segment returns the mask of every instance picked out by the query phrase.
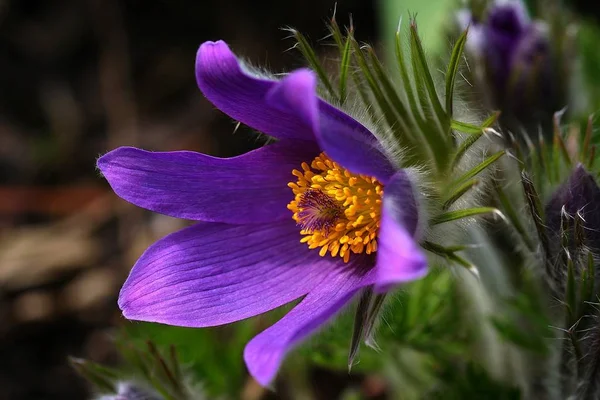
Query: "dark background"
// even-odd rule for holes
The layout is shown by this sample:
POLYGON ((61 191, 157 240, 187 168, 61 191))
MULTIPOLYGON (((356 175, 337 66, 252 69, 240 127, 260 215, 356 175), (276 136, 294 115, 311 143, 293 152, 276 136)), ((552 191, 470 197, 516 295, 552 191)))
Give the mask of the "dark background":
MULTIPOLYGON (((280 27, 293 26, 315 41, 326 35, 325 20, 333 14, 334 1, 313 0, 294 1, 169 0, 0 0, 0 399, 82 399, 88 396, 86 385, 67 364, 68 354, 110 364, 117 357, 106 330, 123 322, 116 306, 118 290, 133 262, 152 241, 181 226, 182 222, 141 211, 116 198, 94 168, 97 156, 123 144, 155 150, 189 149, 222 156, 238 154, 258 144, 242 129, 233 134, 234 125, 201 96, 194 79, 194 61, 197 48, 205 40, 225 39, 239 55, 277 72, 301 66, 301 57, 295 51, 285 52, 292 44, 280 27)), ((372 1, 338 0, 337 13, 340 24, 346 24, 351 11, 359 40, 376 41, 374 6, 372 1)))

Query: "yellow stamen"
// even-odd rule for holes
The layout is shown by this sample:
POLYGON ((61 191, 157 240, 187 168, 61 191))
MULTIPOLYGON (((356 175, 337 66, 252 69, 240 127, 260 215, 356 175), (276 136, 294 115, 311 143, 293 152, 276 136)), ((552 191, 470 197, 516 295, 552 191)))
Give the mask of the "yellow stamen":
POLYGON ((375 178, 351 173, 322 153, 309 164, 303 162, 300 169, 291 171, 298 181, 288 183, 295 196, 294 200, 289 203, 288 207, 293 213, 293 218, 301 228, 300 232, 303 236, 300 241, 307 244, 310 249, 320 248, 319 253, 322 257, 329 253, 334 257, 338 256, 348 263, 351 253, 358 254, 362 253, 371 254, 377 250, 377 234, 380 224, 381 201, 383 193, 383 185, 375 178))

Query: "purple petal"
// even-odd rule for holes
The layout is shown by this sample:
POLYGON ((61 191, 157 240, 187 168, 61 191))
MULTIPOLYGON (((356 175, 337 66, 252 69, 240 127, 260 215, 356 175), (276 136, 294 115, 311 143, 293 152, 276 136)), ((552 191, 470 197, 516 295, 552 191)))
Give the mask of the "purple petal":
POLYGON ((329 157, 353 173, 366 175, 374 177, 384 184, 386 184, 396 169, 387 157, 376 138, 361 124, 345 113, 324 102, 319 103, 320 128, 317 134, 319 145, 329 157))
POLYGON ((396 172, 393 166, 383 153, 380 144, 370 131, 350 116, 318 98, 316 91, 317 84, 315 74, 309 70, 302 69, 291 73, 269 92, 267 99, 272 106, 295 112, 304 125, 312 129, 322 149, 328 156, 354 173, 372 176, 378 178, 383 184, 396 172))
POLYGON ((530 28, 530 22, 523 4, 518 1, 514 1, 495 5, 490 11, 484 29, 485 44, 484 47, 485 53, 489 66, 496 77, 498 87, 502 90, 510 76, 510 69, 519 44, 530 28))
POLYGON ((395 284, 420 278, 427 274, 427 260, 415 238, 418 234, 419 212, 413 186, 405 171, 399 171, 385 187, 382 211, 381 225, 378 235, 378 242, 377 261, 375 269, 376 277, 376 291, 385 291, 395 284))
POLYGON ((151 152, 129 147, 118 148, 98 159, 98 166, 117 195, 138 206, 164 214, 185 219, 223 222, 236 224, 264 222, 291 218, 291 212, 285 207, 293 198, 293 192, 287 187, 287 183, 294 180, 291 171, 304 161, 310 160, 318 154, 318 149, 301 146, 305 142, 295 143, 286 141, 264 147, 237 157, 223 159, 188 151, 168 152, 151 152))
POLYGON ((310 126, 306 125, 299 115, 293 110, 288 110, 284 107, 277 107, 267 102, 267 95, 279 82, 256 77, 242 69, 236 57, 223 41, 202 43, 198 51, 196 61, 196 75, 198 86, 205 96, 219 109, 231 117, 257 130, 273 137, 301 139, 315 141, 314 134, 310 126))
POLYGON ((495 4, 490 10, 487 19, 487 24, 493 32, 499 35, 517 37, 524 33, 530 22, 525 5, 519 1, 510 1, 512 2, 499 3, 495 4))
MULTIPOLYGON (((372 283, 372 273, 365 271, 358 265, 351 265, 352 261, 345 269, 338 269, 333 271, 294 308, 278 322, 258 335, 249 342, 244 351, 244 357, 251 375, 263 386, 267 386, 274 377, 285 354, 288 350, 321 327, 338 312, 353 296, 359 289, 372 283)), ((360 263, 361 259, 356 259, 355 263, 360 263)))
POLYGON ((299 227, 291 220, 262 225, 232 225, 212 223, 199 223, 163 238, 148 249, 134 266, 119 295, 119 304, 126 318, 189 327, 202 327, 226 324, 262 313, 287 303, 304 295, 318 285, 344 262, 327 257, 320 257, 317 251, 308 249, 306 244, 300 243, 299 227))
POLYGON ((379 143, 370 131, 350 116, 318 98, 316 91, 316 79, 314 73, 308 70, 299 70, 290 74, 280 81, 272 81, 255 77, 242 70, 235 56, 223 41, 203 43, 198 52, 196 64, 196 74, 199 87, 207 98, 221 110, 233 118, 257 130, 275 137, 317 140, 322 149, 330 157, 352 172, 373 176, 385 183, 394 172, 394 168, 383 152, 379 143))

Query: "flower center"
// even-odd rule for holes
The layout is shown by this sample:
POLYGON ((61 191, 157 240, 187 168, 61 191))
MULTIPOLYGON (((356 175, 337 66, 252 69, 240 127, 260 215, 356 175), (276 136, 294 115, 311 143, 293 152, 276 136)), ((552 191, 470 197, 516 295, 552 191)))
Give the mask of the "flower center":
POLYGON ((302 163, 301 170, 293 170, 292 174, 297 177, 297 181, 288 184, 296 197, 287 206, 293 213, 293 218, 301 228, 302 242, 307 244, 310 249, 320 248, 319 255, 324 256, 329 252, 333 257, 340 256, 348 263, 351 252, 357 254, 363 253, 370 254, 377 250, 377 234, 380 223, 381 200, 383 193, 383 185, 374 178, 351 173, 321 153, 310 163, 302 163))

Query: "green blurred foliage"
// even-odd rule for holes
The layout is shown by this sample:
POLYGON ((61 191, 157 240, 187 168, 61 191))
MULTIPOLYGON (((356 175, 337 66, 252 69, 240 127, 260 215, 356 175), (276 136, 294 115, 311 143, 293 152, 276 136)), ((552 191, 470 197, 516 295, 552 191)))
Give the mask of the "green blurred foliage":
POLYGON ((256 321, 245 321, 230 326, 201 329, 194 329, 147 323, 128 323, 124 329, 121 340, 143 348, 149 339, 162 349, 167 349, 170 345, 175 345, 180 357, 182 364, 196 382, 200 382, 205 392, 210 395, 220 395, 225 394, 234 398, 238 395, 247 377, 242 355, 244 346, 256 332, 256 321))
MULTIPOLYGON (((590 21, 586 21, 581 26, 578 34, 582 77, 585 84, 585 91, 579 94, 583 96, 589 96, 589 102, 590 112, 597 112, 600 108, 600 53, 598 50, 598 44, 600 41, 600 27, 596 24, 590 21)), ((594 138, 596 143, 600 142, 600 138, 597 132, 594 138)))

